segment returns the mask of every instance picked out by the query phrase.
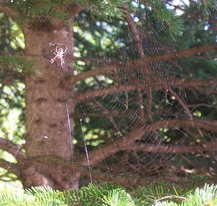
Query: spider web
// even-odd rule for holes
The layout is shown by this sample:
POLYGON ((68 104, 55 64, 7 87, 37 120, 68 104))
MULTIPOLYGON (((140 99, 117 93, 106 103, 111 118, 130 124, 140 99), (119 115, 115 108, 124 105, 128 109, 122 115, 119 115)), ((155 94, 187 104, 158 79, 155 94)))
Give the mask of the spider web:
MULTIPOLYGON (((114 147, 117 147, 116 143, 117 139, 124 139, 133 128, 141 127, 145 128, 148 123, 147 114, 145 110, 147 108, 146 97, 146 93, 144 89, 140 89, 131 91, 125 91, 124 88, 122 92, 115 91, 102 97, 91 98, 91 94, 86 93, 88 101, 77 105, 78 113, 80 124, 80 129, 82 132, 82 138, 84 142, 84 149, 89 161, 88 151, 94 150, 94 145, 99 145, 99 149, 104 147, 99 142, 113 144, 114 147), (95 118, 91 118, 91 115, 95 115, 97 119, 97 123, 95 118), (90 133, 95 130, 95 134, 90 133), (103 136, 99 134, 103 132, 103 136), (88 127, 89 131, 85 128, 88 127)), ((159 153, 152 152, 148 153, 138 152, 136 150, 126 151, 122 152, 121 148, 117 148, 121 150, 112 157, 106 159, 102 165, 102 168, 105 164, 107 169, 103 168, 103 171, 109 175, 109 178, 114 179, 114 177, 117 173, 121 176, 126 177, 134 175, 138 177, 140 176, 154 176, 161 173, 161 176, 164 167, 174 156, 173 151, 169 151, 165 146, 165 152, 159 153)), ((132 68, 127 69, 115 69, 114 73, 105 77, 99 77, 98 80, 102 82, 110 80, 113 81, 112 85, 121 85, 125 86, 133 84, 141 80, 145 82, 149 77, 145 76, 142 69, 140 69, 140 65, 138 65, 138 71, 133 74, 132 68)), ((164 110, 164 115, 158 109, 153 106, 150 111, 151 119, 158 121, 163 121, 167 123, 167 116, 173 116, 174 109, 180 109, 178 105, 175 104, 175 97, 166 91, 159 89, 160 91, 153 90, 152 95, 156 100, 155 107, 160 107, 162 98, 169 99, 167 111, 164 110)), ((155 144, 155 148, 161 145, 165 145, 172 140, 166 135, 168 128, 166 126, 156 131, 147 132, 141 139, 136 141, 140 144, 146 144, 150 143, 155 144)), ((155 77, 164 78, 164 81, 169 81, 169 77, 175 73, 178 75, 182 76, 182 73, 176 73, 181 68, 170 63, 168 65, 164 64, 162 69, 161 63, 152 63, 149 67, 155 77)), ((176 146, 182 143, 190 136, 181 129, 173 127, 172 130, 182 138, 175 141, 176 146)), ((159 46, 157 43, 152 45, 152 53, 156 55, 160 52, 158 50, 159 46)), ((90 181, 95 180, 91 173, 95 174, 89 165, 88 169, 89 171, 90 181)), ((121 51, 120 56, 125 55, 126 51, 121 51)), ((168 84, 172 84, 172 82, 168 82, 168 84)), ((123 63, 120 60, 120 65, 123 63)))
MULTIPOLYGON (((83 150, 86 154, 88 163, 87 174, 83 181, 83 185, 93 181, 113 181, 130 186, 140 184, 144 184, 148 179, 177 181, 180 174, 194 173, 194 163, 184 154, 179 155, 175 153, 175 149, 182 145, 188 145, 194 139, 194 135, 203 137, 201 130, 196 128, 193 121, 194 117, 187 105, 193 92, 188 91, 177 85, 174 79, 178 79, 182 80, 189 77, 187 71, 184 76, 183 66, 178 60, 170 61, 161 61, 157 60, 146 64, 137 61, 139 55, 131 34, 126 37, 128 39, 128 43, 123 43, 118 39, 120 46, 114 56, 107 57, 100 54, 90 55, 85 58, 78 58, 77 63, 77 73, 87 72, 92 69, 110 67, 111 72, 87 78, 78 82, 76 86, 77 91, 83 94, 77 97, 79 99, 76 110, 77 117, 76 130, 81 132, 76 133, 75 137, 76 141, 76 150, 79 154, 83 150), (95 149, 105 153, 106 144, 111 144, 118 151, 104 159, 99 165, 91 165, 91 154, 95 149), (162 127, 149 131, 147 130, 142 137, 138 137, 125 148, 124 141, 128 139, 128 134, 138 128, 142 128, 146 130, 147 125, 156 123, 163 122, 162 127), (170 120, 178 119, 189 119, 192 123, 190 131, 182 126, 170 126, 170 120), (146 146, 152 145, 156 148, 147 152, 137 149, 137 145, 146 146), (123 140, 123 149, 118 143, 119 140, 123 140), (132 63, 126 64, 125 62, 132 60, 136 60, 132 63)), ((144 49, 145 58, 177 53, 175 43, 167 39, 160 39, 151 34, 140 32, 141 41, 144 49)), ((104 23, 97 22, 98 26, 107 31, 111 29, 108 22, 104 23)), ((89 21, 84 18, 85 25, 89 21)), ((80 42, 86 42, 85 38, 80 42)), ((196 166, 200 162, 196 160, 196 166)), ((79 34, 79 29, 75 36, 79 34)), ((100 43, 103 45, 103 39, 100 43)))
MULTIPOLYGON (((123 38, 117 36, 112 34, 116 27, 120 26, 124 27, 121 23, 117 25, 113 26, 113 22, 90 20, 83 13, 83 18, 75 28, 75 37, 76 41, 75 56, 77 55, 76 64, 75 75, 79 76, 79 74, 99 68, 101 69, 111 67, 110 72, 98 75, 88 77, 77 82, 76 86, 77 100, 77 104, 75 112, 75 134, 73 142, 75 145, 75 156, 82 154, 86 155, 87 163, 86 173, 81 180, 81 185, 96 181, 111 181, 130 186, 144 184, 150 179, 166 179, 170 180, 182 170, 181 166, 177 164, 177 158, 183 165, 185 160, 192 168, 192 162, 184 155, 177 155, 174 151, 176 146, 192 144, 193 135, 198 135, 199 131, 195 128, 193 121, 193 116, 189 116, 189 112, 183 103, 189 102, 193 92, 187 91, 180 86, 175 86, 174 77, 182 80, 188 76, 181 63, 176 60, 172 61, 155 61, 145 64, 139 61, 139 53, 136 47, 131 34, 127 35, 123 38), (97 165, 91 165, 92 152, 96 150, 103 151, 107 144, 113 145, 117 150, 114 154, 110 155, 97 165), (129 147, 123 149, 117 144, 118 140, 128 140, 128 134, 137 128, 143 128, 145 131, 143 135, 127 145, 122 145, 129 147), (178 118, 182 119, 189 118, 192 122, 192 128, 190 131, 178 126, 170 126, 169 119, 173 120, 178 118), (87 33, 88 38, 86 39, 79 29, 87 30, 92 23, 98 26, 97 30, 87 33), (153 145, 154 149, 148 152, 138 151, 138 145, 143 146, 153 145), (147 126, 158 122, 163 122, 162 126, 149 131, 147 126), (92 48, 90 43, 94 39, 99 48, 92 48), (107 42, 110 39, 116 39, 109 46, 107 42), (113 47, 114 53, 107 52, 113 47), (88 51, 84 49, 89 42, 88 51), (173 149, 169 146, 173 145, 173 149)), ((141 29, 140 36, 145 58, 147 58, 176 53, 176 44, 166 39, 159 39, 155 35, 144 33, 141 29)), ((0 103, 5 107, 5 110, 9 111, 22 101, 24 88, 20 83, 15 82, 15 84, 9 87, 7 92, 2 90, 2 94, 10 96, 9 104, 0 103)), ((52 47, 51 53, 55 52, 55 47, 62 48, 63 44, 54 42, 50 44, 52 47)), ((14 137, 19 129, 22 134, 24 130, 22 123, 14 131, 14 137)), ((23 114, 19 114, 20 123, 23 121, 23 114)), ((55 63, 63 66, 59 60, 55 59, 55 63)), ((66 48, 63 48, 67 56, 66 48)), ((12 165, 8 164, 8 168, 12 165)))

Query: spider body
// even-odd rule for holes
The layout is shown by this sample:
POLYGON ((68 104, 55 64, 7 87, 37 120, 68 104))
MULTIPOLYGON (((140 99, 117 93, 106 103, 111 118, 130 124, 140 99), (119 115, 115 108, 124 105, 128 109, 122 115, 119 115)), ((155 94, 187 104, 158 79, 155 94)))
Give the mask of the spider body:
POLYGON ((57 46, 55 50, 56 51, 52 53, 55 55, 54 58, 51 59, 50 62, 52 64, 57 60, 61 61, 60 62, 61 67, 63 67, 64 63, 65 65, 64 56, 66 55, 67 51, 67 46, 65 49, 61 47, 57 46))

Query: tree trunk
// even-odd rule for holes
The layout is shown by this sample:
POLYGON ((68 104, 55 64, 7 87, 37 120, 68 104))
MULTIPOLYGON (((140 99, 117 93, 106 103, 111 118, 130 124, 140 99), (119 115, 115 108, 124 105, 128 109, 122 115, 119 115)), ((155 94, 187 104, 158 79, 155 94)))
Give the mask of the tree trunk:
POLYGON ((34 25, 24 29, 25 41, 26 44, 25 55, 30 56, 36 60, 35 69, 31 74, 27 75, 25 83, 26 85, 26 127, 27 133, 25 147, 28 160, 25 162, 23 171, 21 175, 25 187, 41 185, 47 185, 57 189, 63 189, 76 188, 80 174, 76 172, 72 162, 73 152, 72 135, 73 137, 73 120, 74 102, 70 101, 73 95, 73 87, 65 89, 61 84, 65 75, 72 74, 73 70, 73 62, 68 57, 73 55, 73 35, 69 27, 65 25, 57 29, 48 25, 41 25, 37 27, 34 25), (61 64, 60 58, 54 58, 58 50, 63 52, 65 62, 61 64), (53 58, 54 62, 49 62, 53 58))

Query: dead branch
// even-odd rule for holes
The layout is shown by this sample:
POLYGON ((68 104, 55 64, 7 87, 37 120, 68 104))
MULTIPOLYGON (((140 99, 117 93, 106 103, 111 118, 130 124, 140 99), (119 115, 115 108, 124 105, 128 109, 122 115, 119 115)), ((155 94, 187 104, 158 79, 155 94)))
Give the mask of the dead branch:
POLYGON ((0 12, 1 12, 12 18, 14 18, 14 19, 19 17, 20 15, 21 14, 17 11, 6 5, 6 3, 0 3, 0 12))
POLYGON ((66 9, 68 12, 71 18, 72 17, 73 18, 79 13, 86 8, 84 8, 84 7, 79 4, 68 4, 70 5, 66 5, 66 9))
POLYGON ((190 146, 184 145, 157 145, 156 147, 156 144, 140 144, 134 143, 134 144, 129 146, 126 150, 129 151, 143 152, 150 153, 164 153, 162 154, 171 153, 179 154, 182 153, 195 153, 210 152, 217 151, 217 149, 215 146, 217 143, 217 139, 215 139, 205 144, 189 145, 190 146))
POLYGON ((152 116, 152 111, 151 113, 152 109, 152 104, 153 98, 152 91, 153 93, 152 88, 153 87, 149 87, 146 92, 147 98, 147 102, 146 109, 148 122, 152 122, 153 121, 152 116))
POLYGON ((136 49, 138 52, 140 58, 144 58, 145 57, 142 45, 142 41, 141 41, 139 32, 138 31, 132 18, 129 13, 130 12, 126 12, 126 18, 130 31, 132 35, 132 36, 136 49))
POLYGON ((190 119, 193 119, 193 115, 192 115, 190 110, 187 104, 171 87, 169 87, 168 90, 171 95, 175 97, 175 98, 179 103, 184 110, 186 112, 190 119))
POLYGON ((209 120, 205 120, 193 119, 195 120, 185 119, 181 120, 177 119, 171 119, 167 120, 166 119, 150 124, 149 126, 153 131, 157 130, 161 128, 168 128, 177 129, 181 127, 186 128, 193 127, 198 128, 205 129, 211 132, 217 132, 217 128, 213 128, 216 127, 217 127, 217 121, 209 120))
MULTIPOLYGON (((184 100, 185 99, 182 99, 170 86, 169 88, 169 92, 173 95, 174 95, 176 99, 182 107, 192 121, 194 119, 192 114, 190 110, 188 105, 187 104, 184 100)), ((201 138, 205 137, 204 136, 202 132, 198 127, 197 130, 197 131, 201 138)))
POLYGON ((10 141, 0 137, 0 149, 4 150, 13 155, 18 161, 22 161, 26 159, 26 155, 20 150, 20 146, 19 146, 15 144, 10 141))
POLYGON ((120 139, 118 139, 110 144, 104 146, 94 151, 89 154, 90 161, 88 163, 85 159, 81 164, 85 166, 90 165, 95 165, 112 155, 113 155, 118 152, 123 150, 123 147, 121 146, 128 145, 129 145, 136 140, 141 138, 147 130, 147 127, 140 127, 142 128, 137 128, 132 131, 125 136, 120 139))
MULTIPOLYGON (((143 58, 145 57, 142 45, 142 41, 141 40, 140 35, 132 18, 129 13, 128 9, 126 9, 127 11, 125 16, 128 23, 129 28, 132 35, 132 38, 135 45, 136 49, 138 52, 139 58, 143 58)), ((137 97, 139 109, 140 119, 141 124, 144 124, 145 122, 144 105, 141 91, 139 88, 137 91, 137 97)), ((148 73, 147 67, 145 67, 145 73, 148 73)), ((148 100, 149 102, 149 96, 147 96, 148 100)), ((147 115, 147 117, 150 117, 150 115, 147 115)))
POLYGON ((118 126, 116 124, 114 119, 109 110, 108 110, 101 104, 96 100, 94 99, 97 106, 98 107, 99 107, 101 111, 102 109, 102 114, 109 120, 114 128, 117 132, 119 131, 118 126))
MULTIPOLYGON (((208 130, 211 132, 217 132, 217 121, 207 120, 194 120, 192 125, 192 120, 187 120, 170 119, 166 120, 162 120, 133 130, 125 136, 120 139, 119 139, 92 152, 90 152, 89 156, 90 160, 88 163, 85 159, 81 164, 85 166, 90 165, 92 166, 97 164, 110 156, 114 155, 115 154, 120 151, 130 150, 128 149, 134 150, 134 142, 137 140, 141 139, 144 134, 147 134, 152 131, 155 131, 161 128, 169 128, 176 129, 182 127, 189 128, 187 127, 192 127, 193 124, 195 126, 194 127, 208 130)), ((144 146, 148 151, 147 147, 152 153, 153 151, 158 152, 158 147, 155 146, 157 145, 150 145, 146 144, 148 145, 144 145, 143 150, 144 152, 144 146)), ((174 152, 174 146, 170 147, 169 145, 162 145, 163 149, 161 150, 167 151, 167 153, 170 151, 174 152)), ((214 150, 214 149, 210 147, 214 145, 212 141, 212 144, 208 145, 208 147, 205 146, 209 143, 203 145, 204 148, 208 148, 214 150)), ((189 149, 188 149, 186 149, 181 153, 193 151, 189 149)), ((200 150, 197 147, 196 150, 200 150)), ((208 150, 202 149, 206 151, 208 150)), ((216 139, 215 142, 217 143, 216 139)), ((216 147, 215 150, 216 152, 216 147)))
POLYGON ((155 201, 156 202, 164 201, 168 200, 175 199, 182 201, 186 201, 188 199, 186 198, 181 196, 173 195, 168 195, 170 196, 165 196, 155 201))
POLYGON ((145 117, 144 108, 143 98, 142 91, 139 89, 136 90, 137 104, 139 112, 139 121, 143 126, 145 123, 145 119, 149 120, 147 119, 149 118, 145 117))
POLYGON ((20 172, 19 168, 18 168, 17 164, 12 163, 2 159, 0 159, 0 167, 6 170, 7 170, 7 172, 16 174, 18 176, 20 172))
MULTIPOLYGON (((187 104, 184 100, 185 99, 183 99, 170 87, 168 87, 168 90, 171 94, 172 95, 174 96, 184 110, 187 114, 192 121, 194 119, 192 114, 187 104)), ((198 127, 197 130, 197 131, 201 137, 205 137, 204 136, 202 132, 198 127)))
POLYGON ((191 108, 191 112, 192 112, 199 107, 204 107, 217 109, 217 105, 211 105, 203 103, 198 104, 190 105, 188 106, 191 108))
POLYGON ((180 88, 192 90, 196 90, 200 89, 205 88, 209 85, 209 87, 214 87, 214 89, 217 85, 217 80, 213 79, 207 80, 185 80, 174 78, 166 78, 166 79, 157 77, 159 78, 155 78, 151 81, 151 85, 148 84, 150 83, 144 82, 138 82, 134 84, 130 85, 116 85, 108 88, 92 90, 91 91, 79 92, 73 97, 78 102, 86 101, 86 100, 100 96, 104 96, 125 92, 134 91, 138 89, 139 88, 142 90, 146 90, 150 89, 150 85, 153 90, 160 90, 164 89, 168 90, 171 84, 174 88, 180 88))
POLYGON ((171 61, 175 59, 193 56, 193 55, 210 51, 216 50, 217 48, 217 44, 213 44, 215 45, 207 45, 199 47, 188 49, 174 53, 165 54, 165 55, 146 57, 141 59, 124 62, 114 63, 108 66, 101 68, 97 68, 93 70, 87 71, 72 77, 71 82, 70 80, 70 85, 82 80, 86 79, 88 77, 93 76, 110 74, 114 73, 121 68, 129 69, 130 68, 135 68, 139 67, 135 65, 140 65, 140 67, 144 67, 151 63, 158 62, 171 61))

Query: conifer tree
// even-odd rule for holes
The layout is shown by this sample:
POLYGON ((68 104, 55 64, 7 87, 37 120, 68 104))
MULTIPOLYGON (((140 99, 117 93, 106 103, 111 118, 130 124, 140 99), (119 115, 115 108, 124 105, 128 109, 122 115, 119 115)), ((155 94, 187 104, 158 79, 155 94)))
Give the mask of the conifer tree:
MULTIPOLYGON (((183 31, 183 21, 167 8, 164 1, 140 1, 110 0, 106 1, 96 0, 65 0, 61 1, 45 0, 36 1, 30 0, 0 1, 0 12, 4 14, 4 18, 10 17, 22 30, 25 41, 25 47, 23 51, 12 52, 8 51, 7 55, 1 57, 1 65, 12 65, 9 69, 13 68, 18 80, 25 84, 25 125, 26 129, 25 142, 21 147, 6 138, 0 138, 0 148, 12 154, 16 159, 18 163, 10 163, 5 160, 0 160, 0 166, 17 176, 26 188, 31 186, 46 185, 59 189, 77 188, 84 167, 93 166, 120 151, 128 151, 132 150, 144 152, 157 152, 152 146, 158 142, 150 141, 151 145, 137 145, 137 140, 141 139, 147 132, 154 131, 166 127, 191 127, 193 123, 201 135, 200 129, 205 129, 213 133, 217 132, 216 121, 208 120, 194 120, 190 110, 183 99, 179 97, 171 87, 167 85, 165 80, 155 79, 147 69, 142 70, 146 75, 152 77, 145 83, 136 85, 129 81, 130 85, 116 85, 112 87, 93 91, 89 93, 78 93, 75 89, 75 85, 78 81, 82 81, 88 77, 109 74, 121 66, 114 62, 103 69, 94 69, 75 75, 75 44, 79 43, 73 30, 73 26, 77 20, 79 13, 91 12, 91 19, 96 14, 108 22, 113 18, 119 21, 126 21, 137 53, 133 60, 123 62, 121 69, 126 68, 126 72, 135 65, 146 68, 147 64, 151 64, 157 61, 170 61, 174 59, 215 50, 217 45, 207 45, 175 53, 164 54, 153 58, 152 53, 148 58, 145 53, 139 30, 130 14, 131 10, 129 5, 142 3, 150 14, 146 19, 147 29, 149 25, 160 36, 161 28, 167 28, 163 31, 173 39, 183 31), (141 106, 139 110, 139 126, 124 134, 125 138, 120 138, 114 142, 90 153, 89 160, 74 160, 74 148, 73 139, 75 135, 75 109, 77 102, 88 101, 89 97, 93 98, 115 92, 117 89, 119 93, 135 92, 140 105, 144 104, 145 98, 145 109, 141 106), (185 121, 174 119, 170 119, 166 121, 155 121, 151 113, 153 98, 153 90, 160 86, 165 90, 170 92, 177 100, 187 117, 185 121), (147 90, 145 96, 140 94, 142 90, 147 90), (153 84, 158 81, 159 85, 153 84)), ((212 146, 217 141, 213 140, 205 145, 197 145, 181 148, 171 146, 171 150, 178 153, 193 151, 216 151, 212 146)), ((215 81, 196 82, 198 81, 184 82, 179 79, 173 79, 174 86, 186 88, 203 88, 206 83, 213 87, 217 85, 215 81)), ((208 8, 213 8, 211 2, 209 6, 205 1, 203 11, 209 12, 208 8)), ((165 152, 165 145, 157 148, 159 152, 165 152)), ((10 78, 3 79, 4 85, 10 84, 10 78)), ((7 68, 1 73, 6 76, 7 68)), ((104 108, 99 102, 98 107, 104 108)), ((118 130, 114 124, 114 128, 118 130)))

